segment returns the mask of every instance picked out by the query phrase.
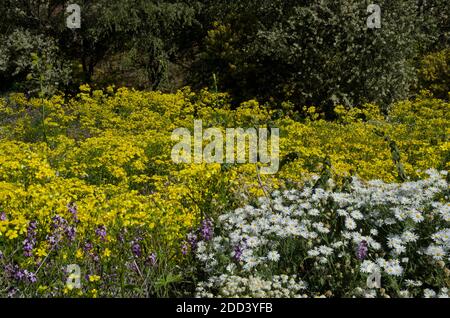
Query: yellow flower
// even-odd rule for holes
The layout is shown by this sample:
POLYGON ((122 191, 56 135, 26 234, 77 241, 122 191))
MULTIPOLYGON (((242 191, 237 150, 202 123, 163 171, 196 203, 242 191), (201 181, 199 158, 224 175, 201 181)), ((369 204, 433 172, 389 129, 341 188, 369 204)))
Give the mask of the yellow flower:
POLYGON ((93 289, 90 291, 93 298, 97 298, 98 294, 98 291, 95 289, 93 289))
POLYGON ((109 258, 111 254, 111 250, 107 248, 106 248, 103 253, 103 256, 107 258, 109 258))
POLYGON ((38 248, 36 251, 36 256, 40 257, 44 257, 48 255, 45 249, 43 248, 38 248))
POLYGON ((17 231, 13 230, 8 230, 7 234, 6 232, 6 237, 11 240, 17 238, 18 236, 17 231))
POLYGON ((97 275, 90 275, 89 277, 89 281, 91 282, 95 282, 99 281, 101 277, 97 275))
POLYGON ((40 285, 38 288, 38 292, 40 293, 44 293, 48 290, 48 286, 40 285))
POLYGON ((83 251, 82 249, 78 249, 76 252, 76 253, 75 257, 79 259, 83 258, 83 251))

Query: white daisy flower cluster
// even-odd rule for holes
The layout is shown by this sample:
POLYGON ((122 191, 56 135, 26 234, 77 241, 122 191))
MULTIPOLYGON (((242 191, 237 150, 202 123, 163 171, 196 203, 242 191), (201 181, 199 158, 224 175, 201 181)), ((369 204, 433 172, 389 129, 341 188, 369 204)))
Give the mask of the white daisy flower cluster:
MULTIPOLYGON (((300 295, 295 292, 273 287, 274 277, 284 274, 296 275, 309 285, 307 295, 323 294, 335 285, 354 286, 359 284, 367 297, 379 294, 371 290, 365 291, 365 279, 374 272, 379 272, 387 281, 398 280, 405 289, 395 291, 395 296, 401 297, 414 296, 418 275, 431 274, 438 268, 441 275, 448 275, 450 240, 449 216, 450 212, 448 199, 449 185, 445 179, 446 173, 429 169, 427 179, 402 183, 385 183, 379 180, 364 182, 354 177, 347 191, 317 188, 307 184, 301 188, 274 192, 268 197, 262 197, 253 203, 220 216, 216 223, 218 236, 207 242, 199 242, 195 255, 210 279, 198 285, 198 295, 202 297, 216 290, 221 296, 252 295, 300 295), (253 291, 249 285, 250 280, 257 286, 265 286, 253 291), (360 280, 356 283, 349 284, 348 279, 360 280)), ((445 283, 443 279, 432 286, 438 289, 445 283)), ((350 290, 346 295, 355 295, 350 290)))
POLYGON ((266 298, 297 298, 308 297, 302 291, 306 290, 306 285, 303 281, 298 279, 295 275, 275 275, 268 280, 266 280, 258 276, 252 276, 246 277, 223 274, 222 275, 210 277, 207 282, 203 282, 198 285, 196 289, 196 293, 197 297, 205 297, 209 298, 216 297, 243 297, 266 298), (218 290, 217 294, 213 294, 209 291, 212 289, 218 290))

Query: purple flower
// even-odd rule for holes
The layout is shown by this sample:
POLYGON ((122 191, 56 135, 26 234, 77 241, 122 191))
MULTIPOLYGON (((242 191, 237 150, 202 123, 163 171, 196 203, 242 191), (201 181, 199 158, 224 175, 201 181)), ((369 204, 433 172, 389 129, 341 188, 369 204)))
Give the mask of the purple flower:
POLYGON ((25 280, 32 283, 36 282, 37 280, 35 273, 29 271, 25 269, 25 270, 20 269, 19 265, 7 264, 4 268, 5 272, 8 276, 9 277, 19 281, 23 281, 25 280))
POLYGON ((13 277, 15 273, 15 266, 11 264, 8 264, 4 266, 4 272, 8 275, 6 276, 13 277))
POLYGON ((242 256, 243 252, 243 247, 241 245, 237 245, 236 247, 235 245, 233 257, 236 261, 241 261, 242 256))
POLYGON ((5 212, 1 212, 0 215, 0 221, 6 221, 7 220, 6 213, 5 212))
POLYGON ((67 221, 62 217, 58 215, 55 215, 52 219, 53 223, 52 225, 55 230, 62 229, 67 225, 67 221))
POLYGON ((157 257, 156 253, 151 253, 147 259, 146 261, 147 265, 155 266, 157 261, 157 257))
POLYGON ((21 280, 25 277, 25 273, 23 271, 19 269, 20 270, 17 270, 14 274, 14 278, 17 280, 21 280))
POLYGON ((68 223, 67 220, 59 215, 55 215, 52 219, 52 225, 53 229, 52 234, 47 237, 48 240, 53 247, 58 247, 59 242, 63 239, 63 237, 66 232, 68 227, 68 223))
POLYGON ((32 250, 33 250, 36 243, 36 238, 37 222, 33 221, 29 223, 27 230, 27 237, 23 242, 24 255, 27 257, 31 257, 32 255, 32 250))
POLYGON ((32 255, 32 251, 34 247, 34 245, 26 239, 25 239, 23 243, 24 255, 27 257, 31 257, 32 255))
POLYGON ((54 234, 56 235, 51 235, 47 238, 49 242, 52 246, 56 247, 60 240, 60 238, 59 234, 54 234))
POLYGON ((13 287, 11 287, 8 291, 8 298, 10 298, 14 297, 18 290, 17 288, 13 287))
POLYGON ((187 241, 191 247, 192 250, 195 250, 197 246, 198 240, 198 238, 196 234, 192 232, 191 232, 187 234, 187 241))
POLYGON ((88 252, 89 251, 93 248, 92 244, 88 242, 86 242, 83 248, 84 250, 84 251, 88 252))
POLYGON ((34 235, 37 228, 37 222, 35 221, 31 221, 28 226, 27 234, 28 232, 28 235, 31 231, 34 235))
POLYGON ((139 272, 139 268, 138 268, 137 264, 133 263, 135 262, 131 262, 126 264, 127 268, 135 272, 139 272))
POLYGON ((357 249, 356 256, 359 260, 362 260, 366 258, 368 253, 368 245, 366 241, 364 240, 362 240, 359 244, 357 249))
POLYGON ((238 262, 242 260, 242 256, 245 248, 246 248, 247 243, 247 239, 243 239, 243 241, 239 244, 234 247, 234 249, 233 258, 238 262))
POLYGON ((30 272, 28 270, 24 270, 23 272, 24 276, 29 282, 34 283, 37 281, 37 278, 35 274, 36 273, 30 272))
POLYGON ((70 241, 74 241, 75 239, 76 234, 76 230, 75 227, 69 226, 68 226, 66 230, 67 237, 68 237, 70 241))
POLYGON ((37 282, 37 278, 35 274, 34 273, 30 273, 28 277, 28 280, 32 283, 33 283, 37 282))
POLYGON ((183 242, 183 244, 181 248, 182 255, 184 255, 184 256, 188 254, 189 249, 188 244, 187 242, 183 242))
POLYGON ((136 241, 132 243, 132 252, 134 256, 139 257, 143 254, 142 253, 141 247, 137 241, 136 241))
POLYGON ((206 219, 203 220, 200 227, 200 233, 203 239, 203 240, 208 241, 212 239, 213 235, 213 224, 211 220, 206 218, 206 219))
POLYGON ((98 227, 95 232, 97 236, 98 236, 103 240, 105 240, 107 234, 106 229, 107 228, 103 225, 102 225, 98 227))
POLYGON ((77 209, 77 205, 74 203, 72 202, 67 205, 68 213, 69 211, 72 215, 76 223, 78 220, 77 209))

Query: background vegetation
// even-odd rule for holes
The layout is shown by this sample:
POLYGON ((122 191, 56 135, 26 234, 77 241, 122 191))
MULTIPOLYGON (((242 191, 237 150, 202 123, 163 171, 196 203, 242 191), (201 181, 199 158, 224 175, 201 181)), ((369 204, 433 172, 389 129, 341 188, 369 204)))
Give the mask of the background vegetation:
POLYGON ((315 105, 328 116, 332 116, 334 105, 356 106, 373 101, 385 110, 391 102, 416 95, 419 88, 427 88, 442 98, 447 98, 450 24, 448 3, 444 0, 376 1, 382 9, 382 28, 369 30, 366 25, 368 2, 359 0, 332 1, 254 0, 225 1, 221 0, 188 1, 184 0, 115 0, 77 1, 82 9, 82 28, 71 30, 66 27, 66 8, 70 1, 54 0, 4 0, 0 6, 0 13, 4 18, 0 23, 1 40, 3 44, 0 50, 0 88, 3 92, 20 90, 29 94, 37 93, 41 76, 52 93, 55 89, 75 93, 82 82, 98 88, 103 88, 110 84, 146 89, 160 89, 171 93, 186 85, 199 89, 205 87, 230 93, 234 104, 256 97, 260 102, 271 101, 272 107, 279 107, 282 102, 291 101, 298 110, 305 106, 315 105), (39 57, 45 65, 44 74, 33 63, 32 55, 39 57))

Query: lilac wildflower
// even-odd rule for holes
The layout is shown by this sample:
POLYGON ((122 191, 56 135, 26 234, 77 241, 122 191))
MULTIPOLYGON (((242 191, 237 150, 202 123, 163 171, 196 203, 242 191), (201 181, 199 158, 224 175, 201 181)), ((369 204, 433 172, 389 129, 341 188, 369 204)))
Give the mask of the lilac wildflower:
POLYGON ((119 233, 117 237, 117 238, 120 243, 124 243, 125 241, 125 237, 123 233, 119 233))
POLYGON ((243 247, 240 245, 236 245, 234 249, 234 253, 233 258, 237 261, 241 261, 242 256, 243 252, 243 247))
POLYGON ((15 270, 15 266, 11 264, 8 264, 4 266, 4 271, 7 275, 7 276, 11 278, 12 277, 14 276, 15 270))
POLYGON ((147 265, 154 266, 155 266, 157 261, 157 257, 156 253, 151 253, 147 259, 146 261, 147 265))
POLYGON ((1 212, 0 215, 0 221, 6 221, 7 220, 6 213, 5 212, 1 212))
POLYGON ((106 229, 107 228, 103 225, 102 225, 98 227, 95 232, 97 236, 98 236, 103 240, 105 240, 107 234, 106 229))
POLYGON ((51 235, 47 237, 47 238, 49 242, 52 246, 52 247, 56 247, 59 242, 61 237, 60 236, 59 234, 54 234, 56 235, 51 235))
POLYGON ((359 244, 358 246, 356 255, 359 260, 362 260, 366 258, 368 253, 368 246, 366 241, 364 240, 362 240, 359 244))
POLYGON ((132 244, 132 252, 134 256, 139 257, 143 254, 142 253, 141 247, 137 241, 134 241, 132 244))
POLYGON ((189 249, 188 244, 187 242, 183 242, 181 249, 182 255, 184 255, 184 256, 188 254, 189 249))
POLYGON ((36 283, 37 282, 37 278, 35 274, 33 273, 29 273, 28 278, 27 276, 28 280, 32 283, 36 283))
POLYGON ((32 255, 32 251, 34 247, 34 245, 26 239, 25 239, 23 243, 24 255, 24 256, 29 257, 33 256, 32 255))
POLYGON ((83 250, 87 252, 89 251, 93 248, 92 244, 90 242, 86 242, 84 245, 83 249, 85 249, 83 250))
POLYGON ((138 268, 137 264, 134 263, 134 262, 130 262, 126 264, 128 269, 129 269, 135 272, 139 272, 139 268, 138 268))
POLYGON ((69 211, 71 213, 76 223, 77 221, 78 223, 78 216, 77 205, 74 203, 72 202, 67 205, 68 212, 69 211))
POLYGON ((24 276, 24 278, 26 278, 29 282, 34 283, 37 281, 37 278, 35 274, 35 273, 27 271, 29 270, 24 270, 23 272, 24 276))
POLYGON ((64 218, 59 215, 55 215, 52 219, 53 223, 52 225, 55 230, 64 229, 67 223, 67 222, 64 218))
POLYGON ((208 241, 212 239, 213 235, 213 224, 211 220, 206 218, 206 219, 203 220, 200 227, 200 232, 203 239, 203 240, 208 241))
POLYGON ((19 281, 23 281, 25 280, 32 283, 36 282, 37 280, 35 273, 20 269, 19 265, 7 264, 4 268, 5 272, 9 278, 12 278, 19 281))
POLYGON ((11 287, 8 291, 8 298, 10 298, 14 297, 18 290, 17 288, 13 287, 11 287))
POLYGON ((75 227, 69 226, 66 229, 66 234, 69 240, 73 242, 75 240, 76 232, 76 231, 75 227))
POLYGON ((26 238, 23 242, 24 255, 27 257, 31 257, 32 255, 32 250, 34 249, 36 242, 36 236, 37 222, 33 221, 29 223, 27 230, 27 236, 26 238))
POLYGON ((198 238, 196 234, 192 232, 189 232, 187 236, 187 241, 191 247, 192 250, 195 250, 197 246, 198 240, 198 238))
POLYGON ((19 269, 14 273, 14 278, 17 280, 22 280, 25 276, 25 275, 24 271, 23 271, 19 269))

